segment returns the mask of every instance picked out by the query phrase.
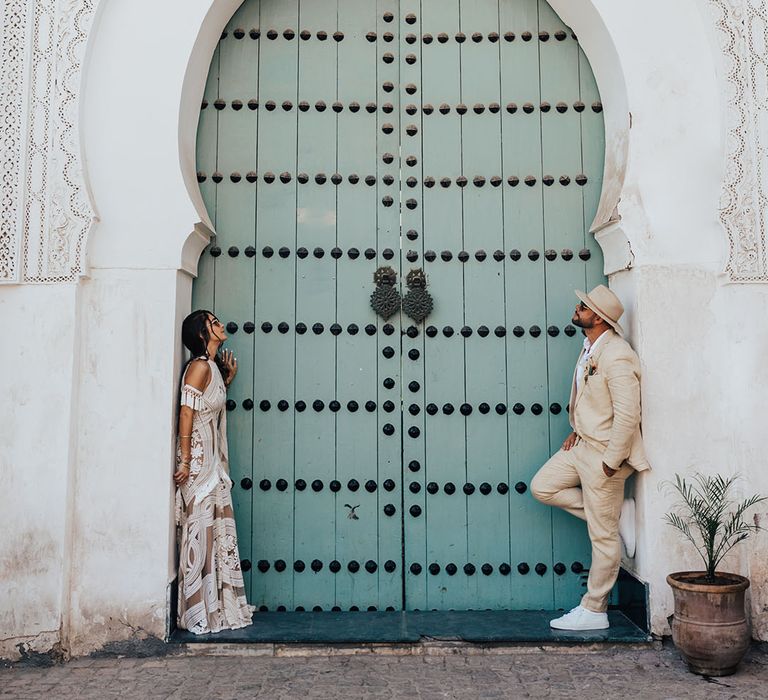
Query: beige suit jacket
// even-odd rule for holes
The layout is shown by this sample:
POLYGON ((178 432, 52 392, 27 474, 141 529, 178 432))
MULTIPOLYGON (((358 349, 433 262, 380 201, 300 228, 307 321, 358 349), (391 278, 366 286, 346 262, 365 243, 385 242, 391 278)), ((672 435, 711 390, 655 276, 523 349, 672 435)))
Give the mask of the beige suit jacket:
POLYGON ((637 355, 628 343, 612 330, 608 330, 585 367, 581 389, 577 391, 575 371, 569 407, 569 417, 572 428, 580 437, 604 453, 603 461, 610 468, 619 469, 625 461, 634 469, 640 471, 650 468, 645 452, 641 434, 640 363, 637 355))

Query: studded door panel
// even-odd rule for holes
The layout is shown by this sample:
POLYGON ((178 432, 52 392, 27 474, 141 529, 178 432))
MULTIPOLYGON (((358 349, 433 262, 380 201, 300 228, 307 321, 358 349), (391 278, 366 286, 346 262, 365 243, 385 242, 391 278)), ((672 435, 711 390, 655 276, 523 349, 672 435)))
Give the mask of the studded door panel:
POLYGON ((600 195, 604 150, 601 106, 591 70, 575 38, 542 0, 246 0, 225 29, 211 65, 198 131, 198 181, 217 233, 201 259, 192 304, 215 311, 224 320, 241 367, 227 402, 231 469, 240 547, 250 599, 261 609, 527 609, 566 606, 578 599, 590 553, 583 524, 534 502, 527 488, 531 477, 566 435, 569 384, 581 337, 569 324, 574 290, 602 282, 602 259, 589 229, 600 195), (400 312, 383 321, 370 307, 374 271, 391 265, 402 296, 411 270, 424 270, 434 309, 421 324, 400 312))
POLYGON ((437 308, 426 324, 420 358, 410 364, 403 354, 404 372, 423 373, 421 404, 427 415, 418 425, 419 435, 410 441, 410 428, 404 429, 404 462, 422 454, 421 468, 405 478, 406 607, 434 609, 551 607, 569 604, 578 597, 583 563, 589 559, 584 527, 531 501, 527 488, 530 478, 567 434, 566 404, 579 338, 568 323, 574 300, 573 289, 596 284, 601 278, 601 260, 588 229, 599 198, 603 152, 601 107, 589 66, 573 35, 544 1, 422 0, 418 11, 401 16, 402 38, 401 84, 415 90, 413 99, 402 95, 409 124, 402 132, 403 156, 419 162, 403 171, 404 192, 416 209, 403 212, 423 234, 411 247, 426 267, 437 308))

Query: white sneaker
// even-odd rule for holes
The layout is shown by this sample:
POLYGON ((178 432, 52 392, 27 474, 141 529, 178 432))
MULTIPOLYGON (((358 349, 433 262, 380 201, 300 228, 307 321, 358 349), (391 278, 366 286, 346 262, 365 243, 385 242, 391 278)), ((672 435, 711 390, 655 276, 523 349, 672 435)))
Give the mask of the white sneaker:
POLYGON ((629 559, 634 558, 636 547, 635 514, 635 503, 634 499, 624 499, 622 506, 618 528, 620 537, 623 543, 626 554, 629 559))
POLYGON ((607 613, 597 613, 589 610, 579 605, 564 615, 551 621, 549 626, 554 629, 565 630, 584 630, 607 629, 609 625, 607 613))

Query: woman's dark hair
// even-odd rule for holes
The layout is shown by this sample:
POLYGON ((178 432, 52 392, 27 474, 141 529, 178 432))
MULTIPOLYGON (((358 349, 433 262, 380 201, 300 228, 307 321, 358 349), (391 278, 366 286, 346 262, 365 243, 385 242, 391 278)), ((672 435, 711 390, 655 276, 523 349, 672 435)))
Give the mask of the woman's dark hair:
MULTIPOLYGON (((185 364, 185 368, 193 360, 202 357, 208 358, 207 346, 210 338, 210 331, 209 318, 215 316, 211 311, 200 309, 193 312, 186 317, 182 324, 182 342, 191 354, 190 360, 185 364)), ((218 353, 213 359, 216 363, 225 382, 228 377, 228 371, 218 353)))

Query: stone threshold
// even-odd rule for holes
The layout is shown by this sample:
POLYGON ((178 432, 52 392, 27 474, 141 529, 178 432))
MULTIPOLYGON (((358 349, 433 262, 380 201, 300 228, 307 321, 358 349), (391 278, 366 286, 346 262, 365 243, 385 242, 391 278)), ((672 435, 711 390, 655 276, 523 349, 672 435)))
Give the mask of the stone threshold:
POLYGON ((649 648, 654 640, 620 611, 610 610, 609 615, 610 627, 606 630, 574 632, 554 631, 549 626, 548 621, 562 613, 558 611, 414 611, 392 612, 277 612, 255 613, 253 624, 245 628, 208 635, 195 635, 183 630, 175 630, 167 641, 181 652, 208 655, 242 653, 247 655, 292 656, 372 653, 395 654, 452 654, 503 653, 510 650, 552 648, 579 651, 612 648, 649 648))
POLYGON ((307 644, 221 643, 190 644, 186 643, 172 644, 169 652, 174 655, 211 657, 216 656, 264 657, 279 658, 359 656, 364 655, 395 656, 481 656, 535 654, 539 653, 572 655, 577 654, 662 649, 662 643, 659 639, 640 643, 617 643, 549 644, 496 643, 492 644, 480 644, 464 642, 421 642, 414 644, 307 644))

